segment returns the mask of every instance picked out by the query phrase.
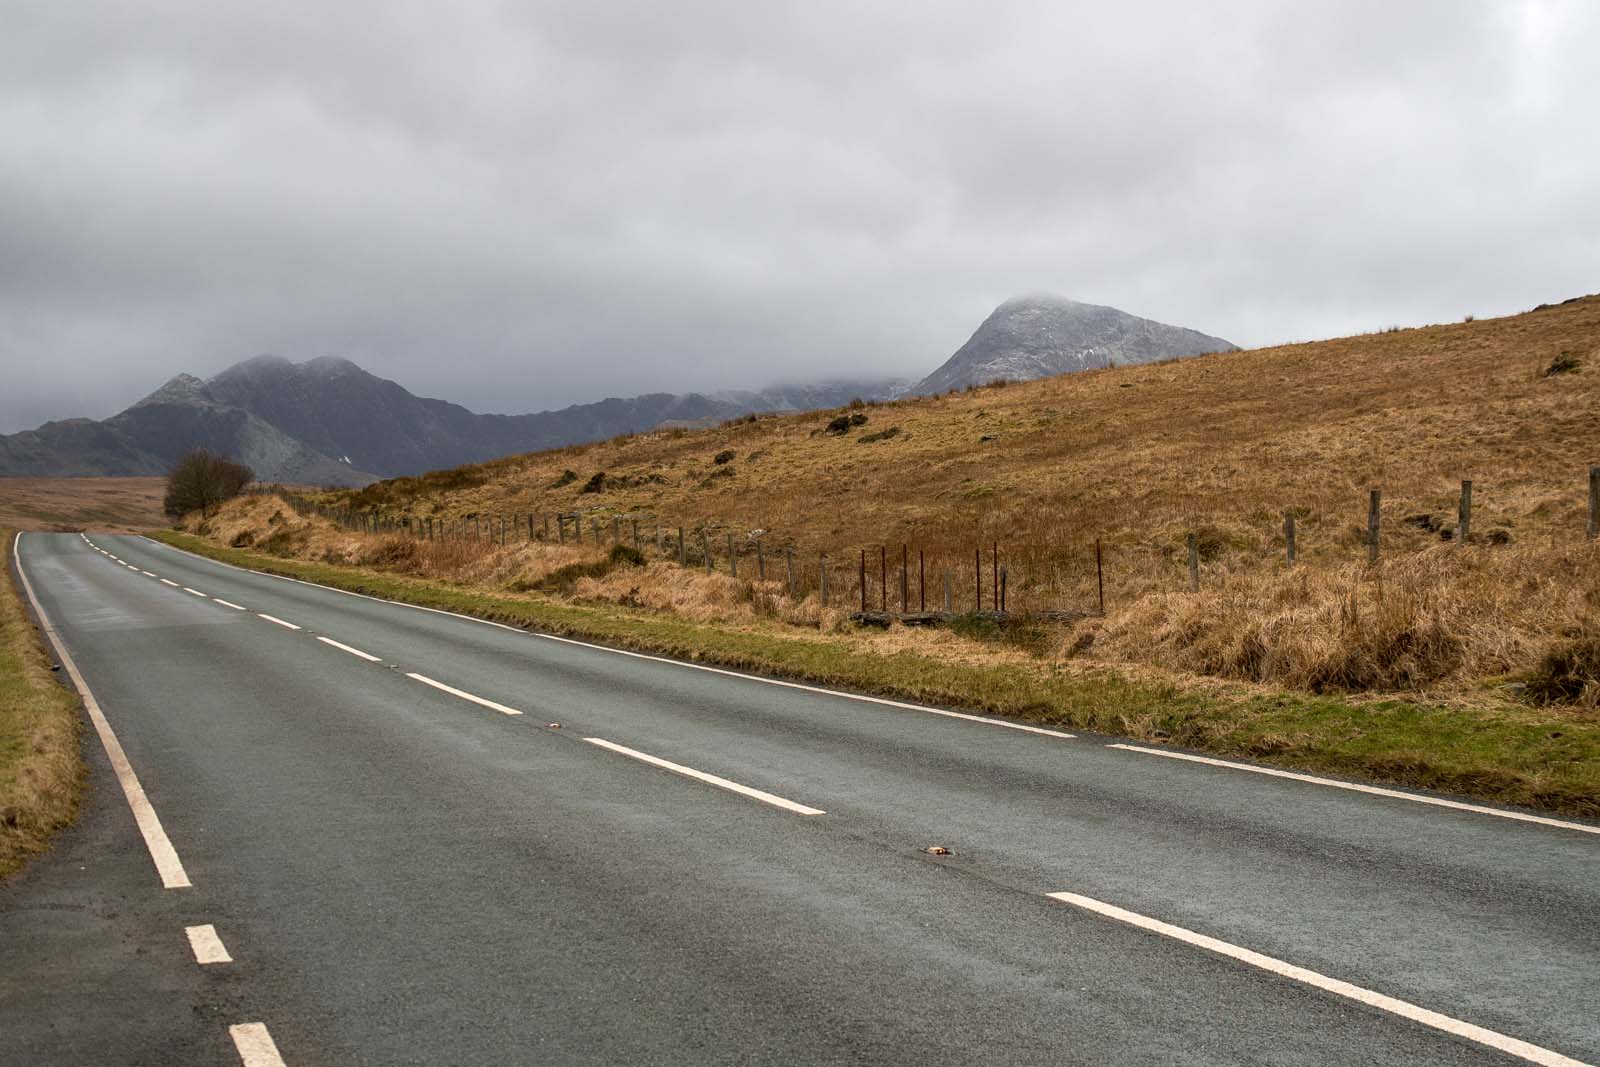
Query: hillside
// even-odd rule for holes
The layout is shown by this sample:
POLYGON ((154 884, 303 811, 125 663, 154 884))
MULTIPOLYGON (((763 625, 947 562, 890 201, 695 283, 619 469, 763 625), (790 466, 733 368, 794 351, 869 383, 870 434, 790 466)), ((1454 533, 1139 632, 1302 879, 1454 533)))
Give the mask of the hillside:
POLYGON ((1600 457, 1600 296, 1496 320, 1427 327, 1058 377, 1031 383, 867 406, 849 413, 865 421, 830 433, 837 412, 759 418, 701 432, 667 431, 519 457, 421 479, 382 483, 338 500, 393 516, 435 518, 581 511, 591 516, 643 515, 647 533, 655 523, 721 532, 765 531, 769 550, 792 543, 814 576, 816 553, 827 552, 837 569, 833 589, 854 592, 857 552, 886 545, 925 551, 933 600, 940 572, 950 567, 958 604, 973 602, 973 551, 998 545, 1012 609, 1096 609, 1095 540, 1104 544, 1107 615, 1067 635, 1063 654, 1313 688, 1395 689, 1450 685, 1527 670, 1560 643, 1595 635, 1600 607, 1600 550, 1584 539, 1587 471, 1600 457), (1444 540, 1463 477, 1474 479, 1473 541, 1465 548, 1444 540), (1382 566, 1366 568, 1367 491, 1383 490, 1382 566), (1187 594, 1186 535, 1198 535, 1202 595, 1187 594), (1301 567, 1284 567, 1282 520, 1294 511, 1301 567))
POLYGON ((1000 381, 1019 382, 1117 365, 1144 363, 1235 349, 1231 343, 1193 330, 1138 317, 1116 309, 1047 295, 1035 295, 1008 300, 995 309, 956 353, 910 391, 915 394, 932 394, 1000 381))

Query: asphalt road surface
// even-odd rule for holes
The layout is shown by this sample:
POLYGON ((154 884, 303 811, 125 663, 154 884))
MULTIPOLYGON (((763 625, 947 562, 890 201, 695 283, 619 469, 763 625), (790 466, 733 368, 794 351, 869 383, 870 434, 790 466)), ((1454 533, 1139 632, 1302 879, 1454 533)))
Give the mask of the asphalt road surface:
POLYGON ((46 857, 0 889, 0 1063, 331 1064, 1438 1064, 1600 1064, 1600 826, 1232 764, 827 691, 599 648, 225 567, 137 537, 24 534, 18 563, 104 728, 87 731, 92 791, 83 818, 46 857))

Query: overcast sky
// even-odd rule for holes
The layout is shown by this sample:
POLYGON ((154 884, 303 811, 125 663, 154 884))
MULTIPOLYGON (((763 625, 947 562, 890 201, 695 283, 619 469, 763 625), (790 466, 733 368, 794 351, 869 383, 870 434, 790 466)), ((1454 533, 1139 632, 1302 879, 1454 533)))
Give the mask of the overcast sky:
POLYGON ((526 411, 615 395, 930 372, 1004 297, 1048 291, 1215 333, 1245 346, 1500 313, 1600 289, 1600 5, 1585 0, 1020 3, 483 2, 259 3, 0 0, 0 432, 63 416, 112 414, 181 369, 206 376, 252 354, 343 355, 416 391, 491 411, 526 411))

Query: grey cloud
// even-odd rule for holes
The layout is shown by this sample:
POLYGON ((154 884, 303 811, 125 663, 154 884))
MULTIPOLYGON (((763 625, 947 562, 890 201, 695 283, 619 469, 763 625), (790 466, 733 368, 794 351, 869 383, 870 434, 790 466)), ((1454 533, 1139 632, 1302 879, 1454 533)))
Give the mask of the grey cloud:
POLYGON ((0 355, 9 388, 0 396, 0 432, 71 414, 107 415, 180 368, 204 374, 256 353, 345 355, 416 390, 485 410, 518 411, 658 389, 742 387, 865 373, 921 375, 945 358, 999 299, 1052 290, 1253 344, 1507 311, 1593 289, 1600 149, 1586 133, 1600 78, 1589 58, 1600 39, 1600 13, 1583 2, 959 4, 389 4, 223 6, 170 0, 152 5, 13 3, 0 44, 0 355))

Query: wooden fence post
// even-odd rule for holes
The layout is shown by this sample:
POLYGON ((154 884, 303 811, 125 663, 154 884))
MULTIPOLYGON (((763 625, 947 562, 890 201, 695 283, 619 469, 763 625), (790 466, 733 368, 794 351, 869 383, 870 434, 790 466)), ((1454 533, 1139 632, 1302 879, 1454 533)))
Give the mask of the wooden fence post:
POLYGON ((613 515, 611 520, 612 534, 612 540, 615 544, 620 541, 620 516, 613 515))
POLYGON ((1369 564, 1376 564, 1379 558, 1380 540, 1381 491, 1377 489, 1371 489, 1369 499, 1368 532, 1368 548, 1369 564))
POLYGON ((1099 610, 1102 618, 1105 613, 1105 604, 1103 570, 1102 548, 1101 539, 1097 538, 1095 544, 1095 552, 1099 606, 1099 610))
POLYGON ((953 614, 953 593, 951 572, 949 568, 944 568, 943 573, 944 601, 944 612, 947 614, 953 614))
POLYGON ((730 531, 726 536, 727 542, 730 576, 737 577, 737 554, 733 535, 730 531))
POLYGON ((640 551, 640 538, 639 519, 636 517, 631 520, 632 524, 632 538, 635 551, 640 551))
POLYGON ((556 516, 558 535, 558 543, 565 544, 565 522, 566 516, 558 513, 556 516))
POLYGON ((678 546, 680 562, 680 566, 687 567, 687 561, 685 531, 683 527, 679 525, 678 530, 678 546))
POLYGON ((1296 521, 1293 514, 1285 512, 1284 525, 1287 565, 1293 568, 1296 560, 1296 521))
POLYGON ((860 598, 860 609, 863 614, 867 611, 866 573, 865 568, 865 551, 863 547, 860 551, 859 588, 860 598))
POLYGON ((712 552, 709 546, 709 538, 708 533, 703 527, 701 533, 702 545, 704 556, 705 569, 708 574, 712 573, 714 568, 712 552))
POLYGON ((795 581, 793 557, 793 552, 792 548, 785 548, 785 555, 787 575, 787 594, 792 600, 795 592, 795 581))
POLYGON ((999 574, 999 610, 1003 615, 1006 611, 1006 600, 1008 572, 1007 568, 1001 568, 999 574))
POLYGON ((923 549, 919 548, 919 612, 926 613, 925 592, 925 554, 923 549))
POLYGON ((1457 538, 1460 543, 1465 544, 1468 540, 1470 532, 1472 503, 1472 492, 1473 482, 1469 480, 1462 480, 1461 485, 1460 500, 1458 508, 1458 519, 1457 538))
POLYGON ((1600 537, 1600 466, 1590 467, 1589 479, 1587 538, 1593 540, 1600 537))
POLYGON ((755 540, 757 563, 757 578, 761 581, 765 580, 764 550, 762 539, 758 536, 755 540))
POLYGON ((826 554, 820 554, 819 559, 819 595, 821 607, 826 607, 828 603, 828 582, 827 559, 826 554))
POLYGON ((1187 536, 1187 546, 1190 592, 1199 592, 1199 563, 1197 541, 1197 535, 1191 532, 1187 536))

